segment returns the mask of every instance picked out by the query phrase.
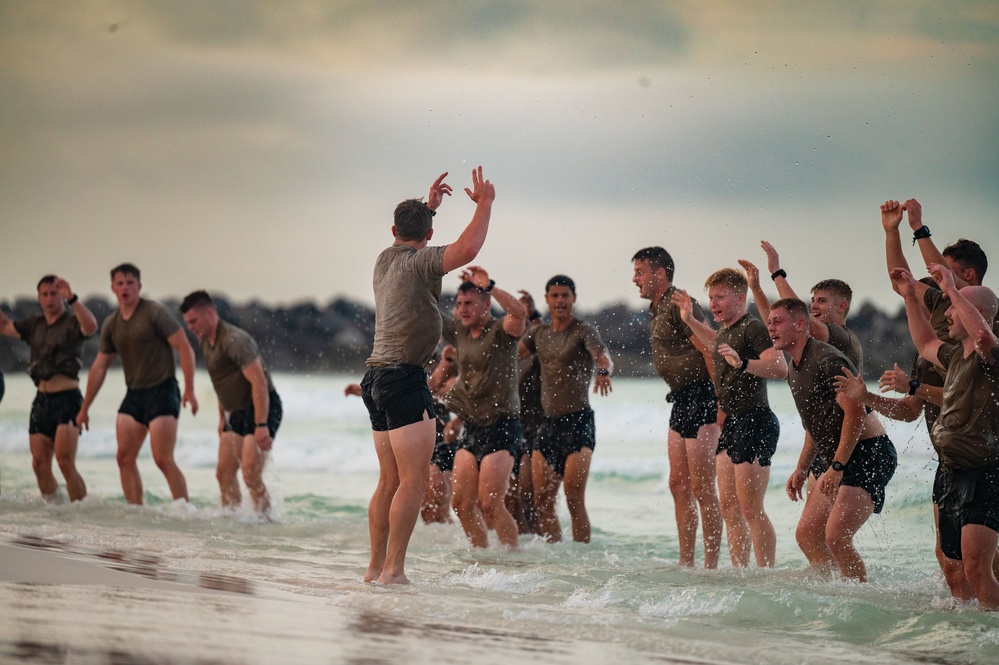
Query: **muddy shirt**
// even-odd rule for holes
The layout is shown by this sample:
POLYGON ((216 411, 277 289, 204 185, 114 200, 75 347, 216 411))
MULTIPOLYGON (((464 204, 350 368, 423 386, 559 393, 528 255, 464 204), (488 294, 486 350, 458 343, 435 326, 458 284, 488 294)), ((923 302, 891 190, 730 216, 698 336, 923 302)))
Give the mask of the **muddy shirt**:
POLYGON ((82 366, 82 348, 86 338, 81 331, 77 317, 67 309, 54 324, 49 325, 44 315, 36 315, 13 323, 14 327, 30 348, 30 358, 27 371, 36 385, 40 382, 49 380, 58 374, 79 381, 79 372, 82 366))
MULTIPOLYGON (((201 341, 201 348, 209 375, 223 410, 230 412, 253 410, 252 392, 252 385, 242 372, 248 366, 260 357, 259 349, 254 339, 247 333, 234 325, 220 320, 216 332, 215 345, 211 346, 207 338, 201 341)), ((265 367, 264 372, 267 382, 269 392, 275 391, 269 373, 265 367)))
POLYGON ((834 379, 842 373, 843 368, 849 369, 853 375, 857 373, 856 367, 843 353, 831 345, 809 337, 805 344, 800 363, 790 363, 787 380, 804 428, 812 437, 816 445, 818 455, 825 465, 831 464, 841 438, 844 413, 836 401, 834 379))
POLYGON ((116 354, 120 357, 127 387, 131 389, 140 389, 155 386, 175 375, 174 351, 167 339, 181 328, 176 318, 160 303, 140 298, 135 310, 129 319, 125 320, 118 309, 102 325, 100 349, 102 353, 116 354))
POLYGON ((458 377, 445 399, 451 410, 465 421, 477 426, 490 426, 503 416, 518 417, 520 409, 518 390, 518 376, 517 353, 519 338, 509 335, 503 328, 503 319, 491 318, 477 338, 457 319, 448 318, 444 323, 444 339, 455 347, 458 355, 458 377))
POLYGON ((553 331, 550 324, 542 324, 528 332, 524 338, 525 346, 533 353, 537 354, 541 367, 542 392, 540 400, 547 416, 559 416, 581 411, 589 407, 589 385, 593 375, 596 357, 607 350, 596 328, 589 324, 574 318, 566 329, 557 332, 553 331))
POLYGON ((938 360, 946 370, 943 392, 943 406, 933 428, 933 438, 943 466, 948 470, 974 469, 999 464, 999 362, 987 363, 976 352, 964 359, 963 345, 945 345, 938 349, 938 360))
POLYGON ((443 254, 446 246, 428 247, 418 250, 408 245, 391 245, 378 256, 374 269, 373 282, 376 307, 376 315, 373 351, 366 364, 372 367, 399 365, 425 366, 431 358, 441 336, 442 320, 438 305, 443 274, 443 254))
MULTIPOLYGON (((693 333, 680 317, 679 307, 671 302, 671 295, 676 289, 671 287, 657 304, 651 304, 650 334, 654 364, 658 373, 673 392, 694 382, 711 380, 703 355, 690 341, 693 333)), ((693 315, 696 320, 705 322, 705 317, 699 304, 692 299, 693 315)))
POLYGON ((757 376, 730 365, 716 349, 721 344, 729 344, 742 358, 759 359, 761 353, 772 347, 772 342, 764 325, 747 313, 729 328, 723 327, 718 331, 713 355, 715 370, 715 386, 720 408, 727 414, 738 414, 756 408, 769 408, 766 384, 766 379, 757 376))

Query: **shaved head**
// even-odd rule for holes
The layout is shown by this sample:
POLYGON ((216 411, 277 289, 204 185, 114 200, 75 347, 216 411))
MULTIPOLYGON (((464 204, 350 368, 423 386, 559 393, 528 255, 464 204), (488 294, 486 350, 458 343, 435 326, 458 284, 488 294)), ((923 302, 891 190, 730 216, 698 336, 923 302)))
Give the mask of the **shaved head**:
POLYGON ((960 293, 979 310, 986 321, 990 323, 994 322, 999 312, 999 300, 996 295, 990 288, 983 286, 969 286, 960 290, 960 293))

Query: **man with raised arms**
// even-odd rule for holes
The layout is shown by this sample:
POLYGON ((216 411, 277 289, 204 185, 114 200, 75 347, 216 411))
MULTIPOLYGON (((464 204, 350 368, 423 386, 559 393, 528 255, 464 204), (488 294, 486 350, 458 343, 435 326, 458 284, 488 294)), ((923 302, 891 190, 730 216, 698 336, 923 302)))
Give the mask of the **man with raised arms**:
MULTIPOLYGON (((705 568, 717 568, 723 526, 716 486, 715 460, 720 429, 717 423, 718 405, 712 380, 713 364, 710 348, 683 322, 679 308, 672 300, 675 264, 669 253, 663 247, 647 247, 637 252, 632 259, 634 270, 633 282, 638 286, 641 297, 650 301, 650 334, 654 367, 671 390, 666 400, 672 404, 667 439, 670 490, 673 497, 677 524, 681 566, 693 567, 699 515, 704 525, 704 551, 705 568)), ((705 318, 700 306, 691 300, 692 316, 703 323, 705 318)))
POLYGON ((83 400, 79 385, 79 372, 82 366, 82 351, 84 340, 94 334, 98 327, 94 315, 74 293, 67 281, 54 275, 45 275, 37 284, 38 300, 43 313, 14 322, 0 312, 0 334, 23 339, 31 347, 28 372, 37 388, 29 418, 29 440, 32 457, 32 465, 41 494, 46 501, 55 501, 59 496, 59 486, 52 469, 54 456, 65 480, 67 493, 71 501, 81 501, 86 495, 86 485, 75 464, 79 432, 76 418, 83 400))
POLYGON ((457 379, 446 397, 447 404, 464 426, 454 461, 454 507, 467 537, 474 547, 488 547, 488 527, 495 528, 500 544, 515 549, 518 541, 518 527, 505 502, 512 472, 522 446, 523 436, 519 416, 517 356, 518 342, 525 329, 526 309, 512 294, 496 286, 483 268, 471 267, 462 274, 463 282, 457 290, 456 317, 444 320, 443 336, 458 351, 457 379), (491 315, 491 297, 495 299, 507 314, 499 320, 491 315))
POLYGON ((112 289, 120 306, 102 325, 100 350, 89 372, 85 397, 76 422, 83 430, 89 427, 89 409, 102 386, 111 363, 120 355, 127 391, 118 413, 116 427, 118 446, 117 458, 124 495, 128 504, 143 504, 143 486, 136 459, 148 432, 154 461, 165 477, 174 500, 188 499, 186 481, 174 459, 178 420, 182 405, 191 407, 192 416, 197 413, 198 406, 194 389, 195 362, 193 349, 175 317, 160 303, 140 297, 141 277, 139 268, 127 262, 111 269, 112 289), (175 375, 174 350, 178 355, 184 379, 184 389, 182 397, 175 375))
POLYGON ((796 530, 796 541, 812 567, 827 574, 835 564, 843 577, 867 581, 866 567, 853 542, 854 536, 873 513, 880 513, 884 503, 886 486, 897 466, 896 451, 877 416, 845 391, 836 392, 835 381, 840 375, 851 378, 858 373, 851 361, 832 345, 812 338, 809 333, 809 307, 801 300, 788 298, 778 300, 771 306, 768 329, 775 348, 788 354, 792 361, 788 371, 788 382, 805 430, 804 442, 797 465, 786 483, 787 495, 794 501, 801 499, 805 480, 816 458, 821 459, 822 473, 819 477, 817 490, 807 494, 803 511, 796 530))
POLYGON ((270 498, 262 477, 265 464, 282 417, 282 405, 268 371, 265 367, 256 341, 245 331, 232 324, 220 319, 214 302, 207 292, 200 290, 188 294, 180 305, 180 311, 188 328, 199 341, 209 375, 218 398, 219 412, 219 448, 217 474, 223 508, 234 509, 241 505, 241 493, 237 475, 240 469, 257 514, 268 516, 270 509, 270 498))
POLYGON ((369 368, 362 382, 362 397, 369 413, 380 472, 378 483, 368 507, 371 559, 363 580, 404 584, 409 581, 405 574, 405 557, 428 481, 428 469, 435 442, 435 413, 424 367, 434 352, 443 330, 439 302, 443 275, 472 261, 481 249, 487 234, 495 190, 479 168, 472 171, 473 188, 464 190, 476 206, 472 219, 454 244, 427 246, 433 234, 432 220, 445 195, 451 195, 451 187, 444 182, 445 172, 432 184, 426 204, 418 199, 405 200, 396 207, 392 232, 395 240, 376 260, 373 279, 376 308, 376 325, 373 350, 366 363, 369 368))
POLYGON ((922 308, 915 281, 907 270, 898 267, 890 272, 897 291, 904 298, 910 333, 920 355, 945 371, 942 407, 933 429, 934 441, 938 449, 942 468, 942 495, 939 501, 939 543, 944 555, 953 562, 959 562, 981 610, 999 610, 999 585, 992 567, 999 541, 999 399, 999 340, 991 327, 999 311, 999 301, 990 289, 980 286, 957 287, 950 270, 939 263, 927 268, 951 303, 946 311, 948 334, 955 344, 946 344, 939 339, 922 308))
POLYGON ((714 272, 705 283, 713 316, 719 327, 718 333, 694 317, 692 302, 685 291, 675 291, 671 297, 679 305, 682 321, 713 351, 714 383, 719 405, 725 415, 716 456, 717 475, 722 516, 725 523, 730 556, 734 567, 748 567, 752 548, 758 567, 774 566, 776 547, 776 533, 764 507, 772 457, 776 450, 780 430, 778 420, 769 407, 766 379, 786 377, 787 367, 783 355, 774 349, 764 325, 748 314, 746 304, 748 285, 744 274, 730 267, 714 272))
POLYGON ((591 526, 585 506, 585 492, 595 441, 595 422, 588 395, 589 384, 596 366, 596 377, 593 391, 602 395, 610 394, 613 365, 607 349, 595 327, 574 317, 573 312, 576 298, 575 281, 564 275, 555 275, 546 284, 545 298, 552 322, 533 328, 521 341, 520 357, 537 354, 541 368, 542 404, 546 418, 539 432, 532 458, 532 477, 536 516, 540 533, 549 542, 561 541, 561 527, 555 507, 558 490, 564 479, 566 500, 571 520, 573 541, 590 542, 591 526))

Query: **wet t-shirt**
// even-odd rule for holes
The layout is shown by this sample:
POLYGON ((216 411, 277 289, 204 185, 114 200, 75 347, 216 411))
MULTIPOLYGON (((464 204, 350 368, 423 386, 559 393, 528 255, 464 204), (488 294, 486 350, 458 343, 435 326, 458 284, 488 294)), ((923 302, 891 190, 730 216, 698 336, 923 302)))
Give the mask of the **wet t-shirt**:
MULTIPOLYGON (((911 378, 921 383, 929 386, 940 387, 944 386, 944 378, 937 367, 917 354, 912 367, 911 378)), ((922 408, 927 429, 930 435, 931 442, 936 451, 937 447, 933 439, 933 427, 940 413, 940 406, 924 399, 922 408)))
MULTIPOLYGON (((650 335, 654 365, 658 373, 669 386, 671 391, 675 391, 694 382, 711 380, 703 355, 690 341, 693 333, 680 317, 679 307, 671 301, 671 295, 675 288, 671 288, 658 302, 650 305, 651 318, 650 323, 650 335)), ((691 299, 693 317, 699 321, 706 321, 700 304, 691 299)))
POLYGON ((517 417, 520 411, 517 354, 519 338, 508 334, 503 328, 503 320, 491 318, 477 338, 459 320, 450 318, 444 321, 444 339, 457 348, 459 376, 445 398, 450 409, 465 421, 477 426, 489 426, 504 416, 517 417))
MULTIPOLYGON (((201 341, 201 348, 209 375, 223 410, 230 412, 252 410, 253 406, 252 393, 252 385, 242 371, 260 357, 259 349, 254 339, 246 332, 234 325, 220 320, 216 332, 215 343, 213 347, 207 338, 201 341)), ((264 372, 267 382, 269 393, 274 390, 269 372, 265 368, 264 372)))
POLYGON ((378 256, 374 269, 373 282, 376 307, 376 315, 373 351, 366 364, 372 367, 399 365, 425 366, 431 358, 441 336, 442 320, 438 306, 443 274, 443 254, 446 246, 427 247, 417 250, 407 244, 391 245, 378 256))
POLYGON ((766 383, 765 379, 730 365, 717 350, 718 345, 728 344, 739 354, 740 358, 759 359, 761 354, 773 346, 765 325, 747 313, 730 327, 723 327, 718 331, 713 355, 715 370, 715 386, 720 408, 727 414, 739 414, 755 408, 769 408, 766 383))
POLYGON ((947 470, 979 468, 999 464, 999 366, 999 362, 986 363, 976 352, 965 358, 963 346, 958 344, 945 345, 938 349, 938 360, 946 370, 943 391, 943 404, 933 429, 933 439, 942 464, 947 470))
POLYGON ((589 407, 589 385, 593 375, 596 357, 607 351, 596 327, 574 318, 566 329, 557 332, 552 330, 551 324, 542 324, 528 332, 524 339, 525 346, 538 356, 541 367, 542 391, 541 398, 543 408, 547 416, 559 416, 581 411, 589 407))
POLYGON ((100 349, 102 353, 116 354, 120 357, 127 387, 131 389, 142 389, 157 385, 175 376, 175 363, 173 350, 167 339, 181 328, 177 320, 161 303, 140 298, 136 308, 131 317, 126 321, 122 316, 120 310, 116 310, 102 325, 100 349))
POLYGON ((858 372, 863 373, 863 350, 858 337, 850 330, 847 327, 836 324, 827 324, 829 338, 827 342, 846 356, 851 362, 858 372))
POLYGON ((12 323, 22 339, 29 344, 30 350, 28 372, 35 384, 52 379, 55 375, 62 375, 74 380, 79 380, 79 372, 82 366, 82 348, 86 338, 81 331, 77 317, 67 309, 54 324, 49 325, 44 315, 37 315, 12 323))
POLYGON ((819 458, 827 465, 831 463, 840 442, 844 415, 842 408, 837 404, 834 380, 846 368, 856 375, 857 369, 843 353, 831 345, 808 337, 799 363, 790 363, 787 380, 805 430, 810 433, 816 445, 819 458))

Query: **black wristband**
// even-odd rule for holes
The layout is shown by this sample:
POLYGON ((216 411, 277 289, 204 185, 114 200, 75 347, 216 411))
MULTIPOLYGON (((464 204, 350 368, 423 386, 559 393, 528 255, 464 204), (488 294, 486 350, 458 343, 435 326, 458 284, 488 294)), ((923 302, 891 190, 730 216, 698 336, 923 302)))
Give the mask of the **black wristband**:
POLYGON ((265 422, 259 422, 255 424, 255 428, 263 428, 268 427, 268 424, 265 422))
POLYGON ((744 372, 747 371, 748 365, 750 358, 745 356, 742 360, 741 366, 740 367, 740 371, 744 372))
POLYGON ((493 289, 496 283, 495 280, 490 280, 488 286, 483 290, 487 293, 490 293, 493 289))
POLYGON ((843 472, 845 469, 845 464, 836 460, 831 463, 831 469, 836 472, 843 472))
POLYGON ((610 372, 608 369, 604 368, 599 368, 597 371, 598 376, 610 376, 610 372))
POLYGON ((71 306, 75 304, 79 299, 78 295, 74 293, 75 294, 72 294, 71 298, 66 301, 67 305, 71 306))
POLYGON ((782 277, 787 278, 787 272, 783 269, 779 269, 771 274, 771 279, 775 281, 778 277, 782 277))
POLYGON ((536 310, 529 315, 529 319, 533 321, 538 320, 542 318, 541 314, 536 310))
POLYGON ((432 209, 430 209, 428 204, 426 203, 423 204, 426 206, 430 213, 433 218, 436 214, 436 211, 432 209))
POLYGON ((914 379, 909 381, 909 386, 908 395, 913 396, 921 385, 921 382, 914 379))
POLYGON ((918 229, 913 233, 913 244, 914 246, 919 239, 927 238, 931 237, 931 233, 929 227, 924 225, 918 229))

